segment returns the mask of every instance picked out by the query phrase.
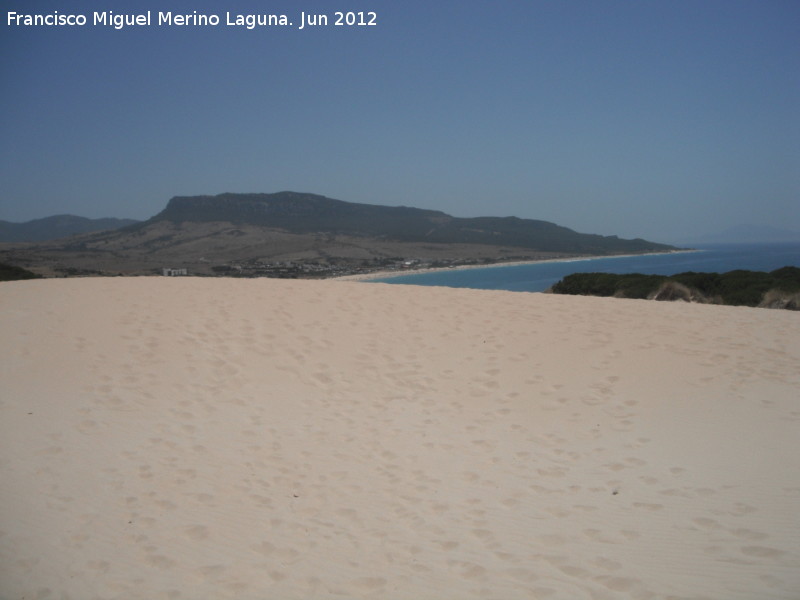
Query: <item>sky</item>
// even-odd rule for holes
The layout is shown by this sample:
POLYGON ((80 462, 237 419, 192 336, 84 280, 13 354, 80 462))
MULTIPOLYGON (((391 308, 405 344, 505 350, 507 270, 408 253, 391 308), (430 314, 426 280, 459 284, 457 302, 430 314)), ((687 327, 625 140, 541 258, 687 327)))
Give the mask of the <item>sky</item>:
POLYGON ((161 211, 171 197, 229 192, 305 191, 347 201, 437 209, 456 216, 513 216, 551 221, 581 232, 671 242, 747 223, 800 231, 800 3, 795 0, 435 0, 256 0, 216 2, 205 0, 0 0, 0 219, 18 222, 58 214, 146 219, 161 211), (86 26, 9 26, 8 12, 50 15, 86 14, 86 26), (226 25, 226 14, 285 14, 293 26, 243 27, 226 25), (218 26, 158 26, 158 11, 220 16, 218 26), (152 10, 151 26, 94 26, 92 13, 142 14, 152 10), (336 11, 375 12, 374 26, 333 26, 336 11), (328 15, 328 25, 300 28, 302 13, 328 15))

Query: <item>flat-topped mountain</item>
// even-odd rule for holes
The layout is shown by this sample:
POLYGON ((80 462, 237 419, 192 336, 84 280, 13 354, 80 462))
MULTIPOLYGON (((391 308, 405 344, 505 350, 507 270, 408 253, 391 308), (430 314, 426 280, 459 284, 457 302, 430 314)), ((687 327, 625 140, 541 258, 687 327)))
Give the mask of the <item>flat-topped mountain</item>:
POLYGON ((641 240, 579 233, 550 222, 512 217, 458 218, 439 211, 346 202, 314 194, 281 192, 270 194, 229 194, 172 198, 161 212, 145 221, 117 229, 35 244, 0 246, 0 261, 19 266, 43 275, 72 274, 153 274, 165 267, 186 268, 190 274, 220 274, 290 276, 324 276, 406 266, 450 266, 579 256, 629 254, 675 250, 672 246, 641 240))
POLYGON ((481 244, 497 246, 509 246, 553 252, 604 254, 671 250, 672 246, 650 242, 641 239, 627 240, 616 237, 580 233, 546 221, 508 217, 457 218, 442 212, 402 206, 395 207, 347 202, 313 194, 289 192, 270 194, 223 194, 212 196, 174 197, 164 210, 144 224, 167 220, 175 223, 196 222, 226 222, 274 228, 297 234, 321 233, 387 239, 403 242, 422 242, 444 244, 481 244))

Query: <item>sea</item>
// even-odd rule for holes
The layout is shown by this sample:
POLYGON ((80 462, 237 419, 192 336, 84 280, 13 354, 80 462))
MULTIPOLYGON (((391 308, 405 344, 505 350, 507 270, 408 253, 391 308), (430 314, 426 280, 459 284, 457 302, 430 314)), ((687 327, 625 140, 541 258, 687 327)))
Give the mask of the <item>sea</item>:
POLYGON ((371 281, 395 284, 404 284, 529 292, 543 292, 567 275, 580 272, 631 273, 670 275, 689 271, 700 272, 724 272, 740 269, 758 271, 770 271, 786 266, 800 267, 800 243, 776 243, 772 244, 720 244, 696 246, 693 250, 660 254, 572 259, 513 265, 497 265, 477 268, 447 269, 375 279, 371 281))

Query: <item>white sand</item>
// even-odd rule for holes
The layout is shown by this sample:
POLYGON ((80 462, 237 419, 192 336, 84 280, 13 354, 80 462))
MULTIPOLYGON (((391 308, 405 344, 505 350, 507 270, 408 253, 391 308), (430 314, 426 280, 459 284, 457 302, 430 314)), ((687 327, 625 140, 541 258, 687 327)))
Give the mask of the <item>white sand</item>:
POLYGON ((800 315, 788 311, 329 281, 121 278, 0 283, 0 598, 239 599, 374 598, 401 599, 759 599, 800 597, 800 315))

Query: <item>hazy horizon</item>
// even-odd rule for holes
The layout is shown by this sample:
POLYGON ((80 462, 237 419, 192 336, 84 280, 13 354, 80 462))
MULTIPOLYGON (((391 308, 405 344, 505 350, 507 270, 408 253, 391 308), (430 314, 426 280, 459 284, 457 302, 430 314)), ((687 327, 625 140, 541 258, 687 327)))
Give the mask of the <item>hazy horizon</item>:
POLYGON ((800 19, 797 2, 536 2, 442 1, 433 6, 420 2, 346 1, 335 7, 321 0, 272 2, 148 1, 16 2, 2 1, 2 139, 0 143, 0 219, 17 222, 66 213, 87 217, 150 218, 174 196, 295 190, 355 202, 437 209, 459 217, 510 216, 551 221, 581 232, 671 242, 747 224, 800 231, 800 19), (15 26, 8 13, 50 14, 87 14, 87 26, 15 26), (153 24, 119 28, 91 24, 94 10, 139 15, 153 10, 153 24), (294 25, 253 28, 226 26, 226 14, 285 14, 294 25), (155 23, 158 11, 220 16, 219 26, 160 26, 155 23), (335 10, 375 12, 375 26, 333 26, 335 10), (298 28, 302 13, 329 15, 330 26, 298 28))

